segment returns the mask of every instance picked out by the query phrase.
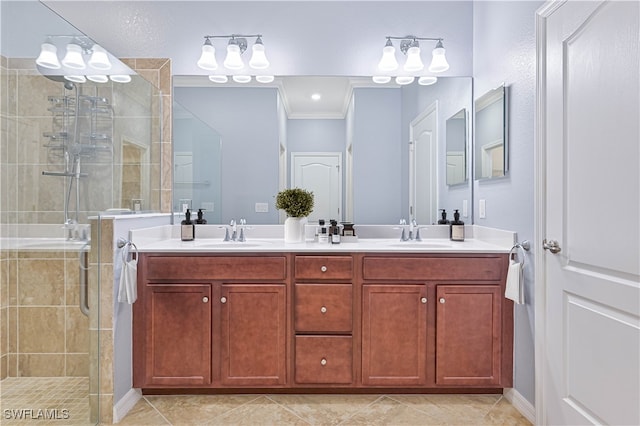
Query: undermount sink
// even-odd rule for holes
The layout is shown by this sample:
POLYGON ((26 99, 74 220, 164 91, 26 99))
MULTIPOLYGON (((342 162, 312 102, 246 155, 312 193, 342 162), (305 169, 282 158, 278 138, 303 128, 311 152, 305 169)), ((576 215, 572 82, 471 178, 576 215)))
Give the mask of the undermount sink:
POLYGON ((424 241, 409 241, 407 242, 399 242, 394 244, 390 244, 390 247, 407 248, 450 248, 451 244, 447 243, 443 243, 424 241))
POLYGON ((216 240, 212 241, 204 241, 200 240, 197 245, 199 247, 215 249, 217 248, 226 249, 238 249, 249 248, 262 247, 271 243, 269 242, 252 240, 254 241, 246 242, 228 241, 228 242, 216 240))

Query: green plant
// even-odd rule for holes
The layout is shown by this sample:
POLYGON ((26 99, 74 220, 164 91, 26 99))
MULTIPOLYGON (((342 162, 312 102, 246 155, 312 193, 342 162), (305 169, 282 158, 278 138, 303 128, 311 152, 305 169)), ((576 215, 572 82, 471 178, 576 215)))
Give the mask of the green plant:
POLYGON ((276 197, 275 207, 280 210, 284 210, 289 217, 306 217, 312 212, 314 205, 314 201, 313 192, 298 188, 293 188, 289 189, 286 189, 279 192, 276 197))

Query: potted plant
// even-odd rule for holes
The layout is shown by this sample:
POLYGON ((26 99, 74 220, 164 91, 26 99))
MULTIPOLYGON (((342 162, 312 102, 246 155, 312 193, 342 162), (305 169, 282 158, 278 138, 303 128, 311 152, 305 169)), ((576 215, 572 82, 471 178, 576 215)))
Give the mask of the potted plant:
POLYGON ((284 210, 287 215, 284 225, 284 235, 285 243, 301 242, 305 242, 305 232, 304 227, 307 221, 307 216, 313 211, 314 203, 313 193, 309 191, 299 188, 291 188, 280 191, 277 195, 275 206, 277 210, 284 210))

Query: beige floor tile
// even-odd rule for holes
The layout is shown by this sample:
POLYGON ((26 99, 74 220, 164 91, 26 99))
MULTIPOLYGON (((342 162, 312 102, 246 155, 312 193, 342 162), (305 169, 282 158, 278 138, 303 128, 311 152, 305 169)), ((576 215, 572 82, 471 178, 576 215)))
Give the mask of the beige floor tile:
POLYGON ((170 424, 148 401, 143 398, 136 403, 136 404, 122 420, 117 424, 127 426, 141 426, 146 425, 150 426, 161 425, 168 425, 170 424))
POLYGON ((263 396, 226 413, 214 419, 208 424, 213 425, 248 425, 253 426, 258 425, 262 425, 266 426, 271 425, 308 425, 310 424, 283 407, 266 397, 263 396))
POLYGON ((519 411, 512 406, 506 399, 502 398, 490 411, 483 419, 483 424, 488 425, 508 425, 527 426, 531 424, 525 417, 521 415, 519 411))
POLYGON ((358 412, 365 409, 381 397, 378 395, 270 395, 269 398, 279 404, 284 406, 306 421, 314 425, 336 425, 347 420, 358 412))
POLYGON ((385 396, 369 406, 367 409, 359 412, 352 417, 341 424, 346 425, 420 425, 435 424, 431 418, 425 413, 385 396))
POLYGON ((176 396, 145 396, 145 399, 156 409, 163 414, 168 421, 173 425, 183 425, 204 424, 221 415, 261 397, 257 395, 178 395, 176 396))
POLYGON ((432 424, 449 424, 454 425, 458 424, 465 425, 480 423, 484 417, 500 399, 502 395, 435 395, 390 395, 391 398, 427 414, 432 424))

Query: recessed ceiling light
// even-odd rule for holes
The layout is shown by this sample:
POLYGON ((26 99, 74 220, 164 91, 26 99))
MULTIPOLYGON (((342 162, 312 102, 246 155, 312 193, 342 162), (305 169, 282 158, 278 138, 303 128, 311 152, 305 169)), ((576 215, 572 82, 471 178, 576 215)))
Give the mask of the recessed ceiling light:
POLYGON ((311 95, 311 99, 315 101, 319 101, 321 98, 321 94, 317 93, 315 93, 311 95))

